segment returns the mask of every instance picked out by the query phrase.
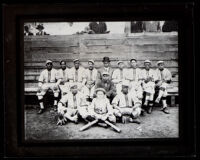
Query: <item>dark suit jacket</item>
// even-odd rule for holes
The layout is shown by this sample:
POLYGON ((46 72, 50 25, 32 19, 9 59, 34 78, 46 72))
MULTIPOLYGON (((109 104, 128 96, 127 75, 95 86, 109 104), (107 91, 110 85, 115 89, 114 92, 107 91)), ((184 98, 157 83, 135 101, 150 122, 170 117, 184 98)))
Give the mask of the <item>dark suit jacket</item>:
POLYGON ((98 81, 95 87, 96 88, 103 88, 107 91, 106 92, 107 97, 116 96, 116 88, 113 82, 110 80, 107 82, 107 86, 106 87, 106 83, 100 80, 101 81, 98 81))
POLYGON ((98 25, 97 22, 90 22, 89 26, 91 30, 92 30, 97 34, 102 34, 106 32, 107 31, 107 27, 105 22, 100 22, 98 25))
MULTIPOLYGON (((102 78, 102 73, 106 71, 104 67, 102 69, 101 67, 98 71, 98 80, 101 80, 102 78)), ((112 76, 114 70, 110 67, 109 68, 109 72, 108 70, 110 78, 111 80, 112 76)))

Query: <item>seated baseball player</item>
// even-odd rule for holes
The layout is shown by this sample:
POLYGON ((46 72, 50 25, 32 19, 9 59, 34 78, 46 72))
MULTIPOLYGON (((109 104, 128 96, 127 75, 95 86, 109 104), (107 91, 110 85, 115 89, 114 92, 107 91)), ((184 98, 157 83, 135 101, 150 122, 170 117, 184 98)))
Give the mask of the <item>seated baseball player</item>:
POLYGON ((88 69, 85 70, 86 82, 86 83, 82 90, 83 94, 86 96, 86 100, 90 102, 92 101, 94 93, 96 81, 97 81, 97 76, 98 72, 97 69, 94 68, 94 62, 93 60, 89 60, 88 63, 89 66, 88 69))
POLYGON ((110 101, 111 103, 112 99, 116 96, 116 88, 114 84, 110 79, 109 73, 107 72, 103 72, 102 75, 102 80, 99 80, 97 83, 95 87, 96 89, 99 88, 104 88, 106 92, 106 95, 107 97, 110 101))
POLYGON ((141 107, 142 101, 138 99, 136 95, 131 92, 129 92, 129 82, 127 81, 123 81, 122 84, 122 89, 121 93, 117 94, 117 96, 113 99, 112 103, 114 110, 114 115, 117 117, 122 119, 122 123, 125 123, 125 117, 129 117, 129 122, 131 122, 135 123, 140 124, 140 120, 137 118, 140 116, 141 112, 141 107))
POLYGON ((167 95, 167 89, 166 91, 167 86, 171 83, 171 73, 166 67, 165 69, 164 62, 162 61, 158 61, 157 63, 158 69, 157 67, 155 74, 156 72, 156 78, 157 78, 155 82, 156 86, 156 88, 158 91, 158 96, 155 101, 155 103, 160 103, 160 100, 162 100, 162 104, 163 106, 161 110, 162 111, 167 114, 169 114, 169 110, 168 110, 166 101, 167 97, 168 93, 167 95))
POLYGON ((145 97, 143 106, 145 110, 146 109, 149 114, 152 112, 153 102, 153 100, 155 92, 155 72, 152 68, 151 70, 151 61, 149 60, 145 60, 144 63, 144 67, 145 67, 142 72, 143 72, 142 74, 143 78, 142 87, 143 85, 143 90, 145 97))
MULTIPOLYGON (((108 120, 113 123, 116 123, 116 118, 113 114, 113 110, 112 106, 111 106, 109 101, 106 97, 106 93, 105 89, 101 88, 98 88, 95 90, 96 94, 96 98, 94 98, 89 108, 90 112, 90 115, 95 119, 101 120, 103 121, 108 120)), ((101 123, 99 123, 99 125, 104 125, 101 123)))
POLYGON ((86 82, 85 72, 85 68, 80 65, 80 61, 79 59, 74 59, 73 61, 74 63, 74 67, 71 68, 69 72, 69 82, 76 82, 78 86, 79 91, 82 91, 82 89, 84 86, 86 82))
POLYGON ((126 73, 127 75, 126 71, 127 73, 127 69, 124 68, 124 62, 122 61, 118 61, 117 64, 118 64, 118 68, 113 71, 112 78, 112 82, 115 84, 116 88, 116 92, 119 93, 121 92, 121 87, 122 89, 121 84, 122 82, 125 78, 126 73))
POLYGON ((66 121, 69 120, 73 122, 78 123, 78 115, 79 115, 84 119, 86 119, 88 115, 87 104, 85 98, 81 92, 79 91, 78 90, 78 85, 75 83, 71 83, 70 86, 70 92, 62 97, 58 104, 58 114, 64 118, 59 118, 57 124, 60 125, 65 124, 66 121))
POLYGON ((130 62, 131 67, 127 72, 125 75, 125 80, 128 80, 130 85, 129 86, 130 92, 136 93, 139 99, 142 99, 143 97, 143 90, 141 85, 143 80, 142 71, 142 70, 137 67, 137 60, 135 59, 131 59, 130 62))
POLYGON ((61 91, 61 97, 65 94, 66 94, 70 91, 69 86, 69 73, 70 69, 66 67, 66 61, 62 60, 60 62, 61 69, 58 70, 58 74, 61 78, 61 81, 59 87, 61 91))
POLYGON ((38 114, 42 114, 44 110, 43 97, 46 93, 48 90, 52 90, 54 94, 54 107, 55 111, 57 108, 57 104, 59 93, 59 89, 58 87, 60 83, 61 79, 57 73, 57 70, 53 68, 53 62, 51 60, 47 60, 46 63, 46 69, 41 72, 39 79, 37 96, 40 104, 40 109, 38 113, 38 114))

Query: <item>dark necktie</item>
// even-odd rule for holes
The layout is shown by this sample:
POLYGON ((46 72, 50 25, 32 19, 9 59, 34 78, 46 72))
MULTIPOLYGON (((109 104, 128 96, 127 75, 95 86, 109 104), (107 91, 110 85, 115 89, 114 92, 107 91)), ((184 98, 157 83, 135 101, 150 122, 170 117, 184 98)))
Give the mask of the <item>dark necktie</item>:
POLYGON ((66 79, 65 76, 65 70, 63 70, 63 79, 64 83, 66 79))
POLYGON ((161 75, 161 80, 163 81, 164 80, 164 76, 163 71, 160 71, 161 75))
POLYGON ((123 78, 123 70, 120 70, 120 80, 124 79, 123 78))
POLYGON ((73 95, 73 99, 74 109, 77 109, 77 104, 76 95, 73 95))
POLYGON ((136 69, 133 69, 133 81, 135 81, 136 75, 136 69))
POLYGON ((51 80, 51 71, 48 71, 48 82, 52 81, 51 80))
POLYGON ((147 79, 149 76, 149 70, 146 71, 147 79))
POLYGON ((78 82, 78 70, 75 70, 75 82, 78 82))
POLYGON ((90 70, 90 73, 89 80, 92 81, 92 71, 94 70, 90 70))
POLYGON ((130 106, 129 105, 128 98, 128 94, 125 94, 126 107, 130 106))

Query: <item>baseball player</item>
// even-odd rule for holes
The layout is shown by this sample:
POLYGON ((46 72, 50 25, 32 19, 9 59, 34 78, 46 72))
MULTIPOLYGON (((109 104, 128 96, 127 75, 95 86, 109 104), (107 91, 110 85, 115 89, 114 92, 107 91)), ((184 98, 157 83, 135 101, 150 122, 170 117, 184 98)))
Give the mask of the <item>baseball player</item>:
POLYGON ((38 82, 38 90, 37 95, 40 105, 40 109, 38 113, 38 114, 42 114, 44 110, 43 97, 49 89, 53 91, 54 95, 54 108, 56 111, 57 105, 57 104, 59 93, 59 89, 58 87, 61 81, 61 77, 57 74, 57 70, 53 68, 53 62, 51 60, 47 60, 46 63, 46 69, 41 72, 38 82))
POLYGON ((130 84, 130 92, 136 93, 139 99, 142 99, 143 97, 143 90, 141 85, 143 80, 142 71, 141 69, 137 68, 137 60, 135 59, 131 59, 130 62, 131 67, 125 75, 125 80, 128 80, 130 84))
POLYGON ((78 90, 78 86, 77 83, 70 83, 70 92, 62 97, 58 104, 58 114, 62 115, 63 117, 63 119, 58 119, 58 123, 56 124, 60 125, 65 124, 66 121, 69 120, 75 123, 78 123, 78 115, 80 115, 83 119, 87 120, 86 119, 89 114, 88 113, 88 107, 85 98, 82 93, 78 90))
POLYGON ((158 96, 155 101, 155 103, 160 103, 161 98, 162 99, 162 103, 163 105, 162 109, 161 109, 164 113, 169 114, 169 112, 167 108, 166 97, 167 99, 167 89, 166 91, 167 86, 171 83, 171 73, 166 67, 165 69, 164 62, 165 61, 158 61, 157 63, 158 69, 157 67, 155 74, 156 72, 156 78, 157 78, 155 82, 156 86, 156 88, 157 88, 159 92, 158 91, 158 96))
POLYGON ((97 81, 97 76, 98 72, 97 69, 94 68, 94 60, 89 60, 88 63, 88 67, 89 65, 88 69, 85 70, 86 83, 84 87, 83 88, 83 94, 86 96, 86 100, 90 102, 92 101, 94 93, 95 87, 95 85, 97 81))
POLYGON ((142 101, 137 98, 135 94, 132 93, 134 92, 129 92, 129 82, 126 80, 122 82, 122 89, 121 93, 117 94, 117 96, 113 99, 112 103, 114 110, 114 115, 117 117, 121 117, 122 119, 123 124, 124 122, 123 117, 126 115, 130 116, 129 121, 130 122, 136 123, 140 124, 140 122, 138 118, 140 116, 141 112, 141 107, 142 101))
MULTIPOLYGON (((90 109, 90 114, 93 118, 98 119, 104 121, 108 119, 111 122, 116 123, 116 118, 113 113, 113 109, 111 105, 110 104, 109 100, 107 98, 105 93, 106 93, 105 89, 101 88, 98 88, 95 90, 96 98, 93 99, 91 104, 89 108, 90 108, 89 111, 90 109)), ((102 125, 100 122, 99 125, 102 125)))
POLYGON ((69 77, 69 82, 77 82, 78 87, 79 91, 82 91, 82 89, 86 82, 85 71, 85 70, 81 65, 80 67, 80 63, 79 59, 74 59, 73 61, 74 63, 74 67, 71 68, 69 74, 70 72, 69 77))
POLYGON ((70 72, 69 74, 70 69, 66 67, 66 61, 62 60, 60 62, 61 69, 58 70, 58 74, 61 78, 61 81, 59 87, 61 91, 61 97, 65 94, 66 94, 70 91, 69 86, 69 76, 70 72))
POLYGON ((125 78, 125 74, 127 74, 126 71, 127 73, 127 69, 124 68, 124 62, 122 61, 118 61, 117 64, 118 64, 118 68, 113 71, 112 78, 112 82, 115 84, 117 93, 121 92, 121 87, 122 89, 121 84, 122 82, 125 78))
POLYGON ((147 113, 151 114, 150 113, 152 112, 153 102, 155 91, 155 72, 152 68, 151 70, 151 61, 149 60, 145 60, 144 63, 144 67, 145 67, 142 72, 143 80, 142 84, 144 93, 146 96, 145 95, 145 100, 143 106, 147 109, 147 113))

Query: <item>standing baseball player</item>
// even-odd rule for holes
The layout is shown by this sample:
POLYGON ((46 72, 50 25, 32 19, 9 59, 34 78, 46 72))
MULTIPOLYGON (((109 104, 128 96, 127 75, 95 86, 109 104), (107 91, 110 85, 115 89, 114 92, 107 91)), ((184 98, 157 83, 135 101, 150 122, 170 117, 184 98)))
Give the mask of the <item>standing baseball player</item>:
POLYGON ((156 86, 156 89, 158 89, 158 96, 155 101, 155 103, 160 103, 160 100, 162 100, 162 105, 163 105, 162 109, 161 109, 164 113, 169 114, 169 110, 168 110, 166 101, 167 97, 167 87, 171 82, 171 73, 166 67, 165 69, 164 62, 165 61, 158 61, 157 63, 158 69, 157 67, 155 74, 156 72, 156 78, 157 78, 155 82, 156 86))
POLYGON ((114 110, 114 115, 117 117, 122 118, 122 122, 125 123, 124 118, 125 116, 129 116, 129 122, 140 124, 140 120, 137 118, 140 116, 141 112, 141 107, 142 101, 137 98, 136 94, 132 93, 134 92, 129 92, 129 82, 126 80, 122 82, 122 89, 121 93, 117 94, 117 96, 113 99, 112 103, 114 110))
POLYGON ((67 61, 61 60, 60 63, 61 69, 58 70, 58 74, 61 78, 61 81, 59 87, 61 91, 61 97, 65 94, 66 94, 70 91, 69 86, 69 76, 70 72, 69 74, 70 69, 68 67, 67 69, 66 62, 67 61))
POLYGON ((58 104, 58 114, 62 116, 64 118, 62 119, 58 119, 58 123, 56 124, 60 125, 64 124, 67 120, 69 120, 75 123, 78 123, 78 115, 79 115, 84 119, 86 119, 88 115, 88 107, 85 98, 82 93, 78 90, 78 86, 77 83, 70 83, 70 92, 62 97, 58 104))
POLYGON ((70 72, 69 77, 69 82, 76 82, 78 86, 79 91, 82 91, 82 89, 84 86, 86 82, 85 71, 85 70, 81 65, 80 67, 80 63, 79 59, 75 59, 73 60, 74 64, 74 67, 71 68, 69 74, 70 72))
POLYGON ((147 113, 150 114, 152 112, 153 102, 155 91, 155 72, 152 68, 151 70, 151 61, 149 60, 145 60, 144 63, 144 67, 145 67, 142 72, 143 78, 144 79, 142 84, 144 93, 145 95, 145 100, 143 106, 146 110, 147 108, 147 113))
POLYGON ((122 82, 125 78, 125 77, 127 70, 128 69, 124 68, 124 62, 122 61, 118 61, 117 64, 118 64, 118 68, 113 71, 112 78, 112 82, 115 84, 117 93, 121 92, 122 86, 122 82))
POLYGON ((95 87, 97 80, 97 76, 98 72, 97 69, 94 68, 94 60, 89 60, 88 63, 88 67, 89 65, 88 69, 85 70, 86 82, 85 86, 83 88, 83 93, 86 97, 86 99, 88 102, 92 102, 92 101, 94 94, 95 87))
POLYGON ((40 105, 40 109, 38 113, 38 114, 42 114, 44 110, 43 97, 49 89, 53 91, 54 95, 54 107, 55 111, 57 108, 57 104, 59 93, 59 89, 58 87, 61 81, 61 77, 57 74, 57 70, 53 68, 53 62, 51 60, 47 60, 46 63, 46 69, 41 72, 38 82, 38 90, 37 95, 40 105))

